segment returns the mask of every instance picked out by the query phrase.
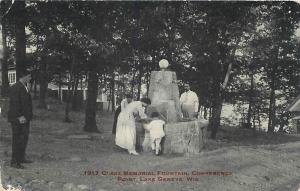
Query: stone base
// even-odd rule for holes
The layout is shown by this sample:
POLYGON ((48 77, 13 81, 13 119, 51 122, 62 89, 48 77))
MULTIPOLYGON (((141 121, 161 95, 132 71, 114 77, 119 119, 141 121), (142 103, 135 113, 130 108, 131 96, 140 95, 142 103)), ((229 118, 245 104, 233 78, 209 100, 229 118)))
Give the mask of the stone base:
MULTIPOLYGON (((172 153, 187 154, 185 153, 192 154, 199 154, 206 142, 206 136, 208 121, 206 120, 194 120, 192 121, 182 122, 166 124, 165 131, 166 135, 162 141, 162 147, 163 153, 172 153)), ((151 151, 151 145, 149 132, 145 131, 144 136, 140 131, 137 135, 138 139, 137 143, 138 147, 142 147, 142 150, 145 152, 151 151)))

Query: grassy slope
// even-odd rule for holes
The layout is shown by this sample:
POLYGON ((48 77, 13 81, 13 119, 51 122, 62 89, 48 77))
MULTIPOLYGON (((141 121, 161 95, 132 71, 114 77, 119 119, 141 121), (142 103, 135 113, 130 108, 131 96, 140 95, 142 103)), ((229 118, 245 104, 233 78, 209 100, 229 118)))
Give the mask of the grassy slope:
POLYGON ((35 190, 62 190, 64 183, 83 184, 87 185, 93 190, 103 189, 110 190, 209 190, 265 190, 292 190, 300 181, 300 140, 299 136, 277 135, 271 135, 264 133, 255 133, 251 131, 232 128, 225 128, 220 131, 217 141, 209 140, 203 152, 196 156, 163 155, 159 157, 154 156, 150 153, 144 153, 137 157, 129 155, 125 152, 116 149, 113 144, 114 140, 110 132, 112 124, 113 115, 109 113, 97 113, 97 127, 104 132, 100 135, 83 133, 82 128, 84 124, 84 112, 71 112, 72 123, 63 123, 64 116, 63 105, 52 102, 50 111, 35 110, 35 118, 31 125, 31 133, 27 153, 36 162, 26 165, 26 170, 15 170, 7 166, 10 159, 10 150, 11 138, 10 127, 3 118, 0 119, 1 135, 1 158, 4 164, 2 174, 5 181, 12 177, 17 177, 31 188, 35 190), (198 181, 189 182, 185 179, 181 182, 144 182, 140 181, 128 182, 118 182, 116 176, 84 176, 83 172, 87 170, 98 170, 121 171, 125 170, 138 171, 155 171, 159 170, 170 171, 185 171, 191 174, 192 171, 229 171, 234 173, 230 176, 200 176, 198 181), (91 140, 75 140, 66 138, 72 134, 87 134, 91 136, 91 140), (69 161, 73 157, 78 157, 80 161, 69 161), (35 183, 31 182, 36 179, 35 183))

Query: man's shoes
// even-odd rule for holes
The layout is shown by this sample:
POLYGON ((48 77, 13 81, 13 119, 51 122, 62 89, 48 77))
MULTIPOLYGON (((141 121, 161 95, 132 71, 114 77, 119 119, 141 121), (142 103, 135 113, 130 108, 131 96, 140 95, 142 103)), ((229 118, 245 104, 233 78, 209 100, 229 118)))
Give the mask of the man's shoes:
POLYGON ((22 165, 18 163, 12 163, 10 166, 13 168, 19 169, 23 169, 26 168, 22 165))
POLYGON ((20 162, 22 163, 33 163, 33 161, 25 159, 20 162))

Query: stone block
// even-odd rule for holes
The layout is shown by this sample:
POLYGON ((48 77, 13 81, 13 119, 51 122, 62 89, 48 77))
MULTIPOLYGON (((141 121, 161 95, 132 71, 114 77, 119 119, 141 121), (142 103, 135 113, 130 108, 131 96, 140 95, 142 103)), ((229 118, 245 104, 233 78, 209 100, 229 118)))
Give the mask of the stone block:
POLYGON ((171 123, 166 125, 166 135, 164 145, 164 153, 189 153, 196 154, 200 152, 204 145, 206 137, 205 133, 207 125, 195 120, 193 121, 173 123, 171 123))
MULTIPOLYGON (((200 152, 205 144, 207 135, 206 136, 208 122, 205 120, 195 120, 191 121, 173 123, 166 124, 165 129, 166 136, 164 138, 162 142, 162 147, 163 153, 172 153, 187 154, 185 153, 192 154, 196 154, 200 152)), ((142 149, 145 153, 151 151, 151 144, 150 135, 148 131, 143 131, 137 130, 137 147, 142 149)), ((140 123, 137 128, 141 129, 143 125, 140 123)))
POLYGON ((181 112, 179 100, 179 92, 177 82, 176 73, 171 71, 152 71, 151 74, 149 92, 149 97, 151 100, 151 105, 148 109, 147 112, 150 116, 153 111, 155 111, 160 112, 164 117, 167 122, 177 122, 180 117, 181 112))
POLYGON ((147 108, 147 112, 146 112, 148 116, 152 116, 150 115, 154 112, 157 112, 161 114, 160 118, 165 121, 171 123, 177 122, 178 121, 180 117, 180 113, 177 112, 174 101, 172 100, 167 100, 163 102, 162 102, 158 105, 151 105, 147 108))

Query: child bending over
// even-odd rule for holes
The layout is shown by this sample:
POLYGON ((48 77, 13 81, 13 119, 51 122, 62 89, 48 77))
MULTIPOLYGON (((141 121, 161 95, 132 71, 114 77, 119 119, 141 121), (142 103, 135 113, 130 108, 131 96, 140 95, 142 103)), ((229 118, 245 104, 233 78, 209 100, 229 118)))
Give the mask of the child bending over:
POLYGON ((159 113, 157 112, 153 112, 151 115, 152 121, 147 125, 145 125, 145 129, 149 131, 150 133, 151 147, 154 152, 155 150, 155 154, 158 155, 160 154, 161 148, 161 141, 164 136, 165 136, 164 127, 165 123, 163 120, 159 119, 159 113))

